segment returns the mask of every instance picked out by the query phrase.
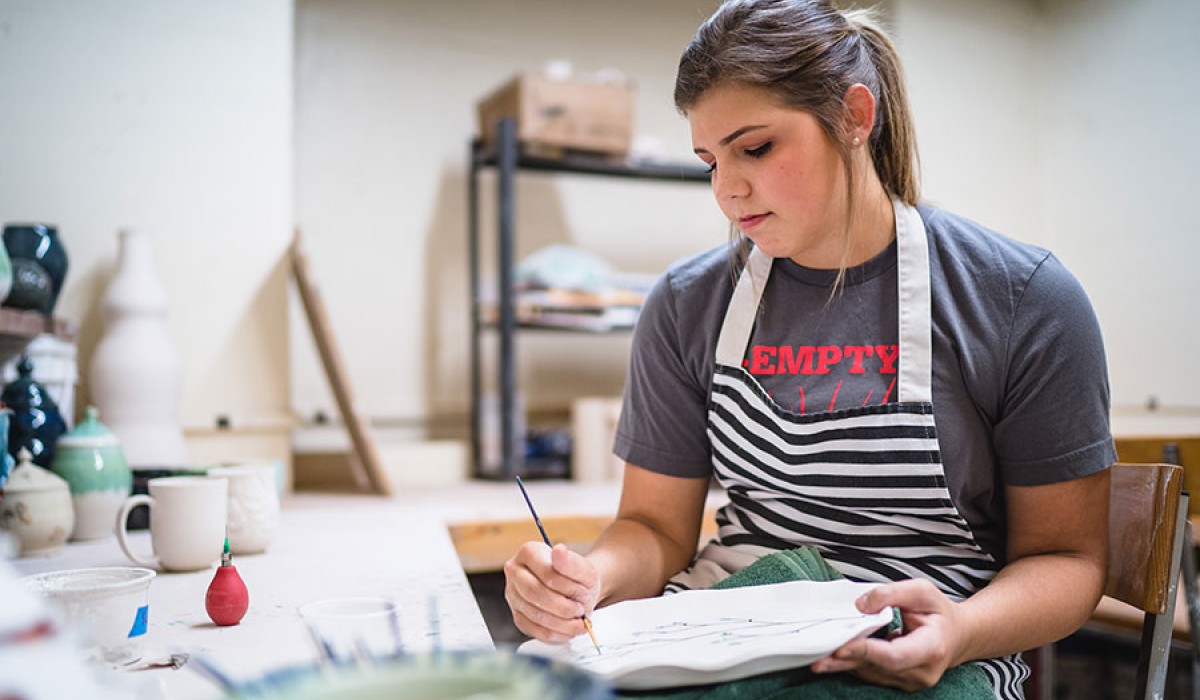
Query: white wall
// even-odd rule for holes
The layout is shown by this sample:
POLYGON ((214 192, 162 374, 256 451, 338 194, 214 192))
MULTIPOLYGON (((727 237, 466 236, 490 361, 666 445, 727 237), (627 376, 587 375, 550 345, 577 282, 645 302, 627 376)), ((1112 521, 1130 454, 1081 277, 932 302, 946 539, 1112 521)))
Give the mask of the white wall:
POLYGON ((931 199, 1014 236, 1050 247, 1087 288, 1104 330, 1113 393, 1115 430, 1125 433, 1200 432, 1200 380, 1181 358, 1200 343, 1200 278, 1192 269, 1200 254, 1200 223, 1183 208, 1194 194, 1200 163, 1200 133, 1193 127, 1200 100, 1193 68, 1200 65, 1200 4, 1190 0, 1046 0, 997 3, 984 0, 895 0, 897 36, 908 69, 923 156, 925 193, 931 199))
POLYGON ((1040 69, 1040 18, 1033 3, 1026 0, 892 0, 894 39, 904 61, 920 149, 924 199, 1025 241, 1045 244, 1044 202, 1041 177, 1039 131, 1041 100, 1036 88, 1040 69))
MULTIPOLYGON (((59 224, 72 260, 59 312, 80 322, 83 369, 101 330, 96 306, 114 262, 117 228, 134 224, 155 235, 157 259, 172 302, 171 325, 185 367, 183 413, 195 449, 218 413, 231 415, 235 425, 284 424, 291 401, 303 414, 335 410, 301 316, 292 305, 289 341, 284 255, 293 219, 302 227, 363 411, 380 420, 419 424, 431 416, 460 422, 467 406, 466 155, 477 99, 515 72, 565 57, 583 71, 616 66, 638 81, 637 131, 661 138, 668 157, 689 160, 687 127, 669 103, 677 53, 716 0, 588 3, 518 0, 440 3, 303 0, 286 2, 0 1, 0 220, 45 219, 59 224)), ((1117 410, 1131 416, 1151 394, 1195 431, 1200 382, 1177 357, 1197 345, 1197 223, 1184 210, 1200 163, 1200 138, 1195 129, 1198 4, 1189 0, 892 0, 885 5, 908 69, 929 198, 1006 232, 1054 248, 1087 286, 1105 329, 1117 410)), ((575 242, 630 270, 657 271, 677 257, 724 240, 724 226, 704 187, 629 184, 567 177, 527 176, 521 182, 519 255, 550 242, 575 242)), ((531 404, 561 405, 573 395, 619 390, 627 338, 521 339, 531 404)), ((485 177, 485 213, 494 181, 485 177)))
POLYGON ((1200 221, 1194 210, 1200 179, 1200 131, 1195 127, 1200 108, 1200 4, 1192 0, 1060 0, 1042 3, 1049 36, 1041 92, 1051 109, 1040 125, 1050 242, 1089 289, 1106 336, 1117 422, 1140 433, 1177 429, 1200 430, 1200 375, 1193 371, 1195 348, 1200 347, 1200 278, 1195 269, 1200 257, 1200 221), (1151 414, 1138 410, 1154 397, 1162 407, 1151 414), (1157 414, 1161 421, 1140 420, 1157 414))
MULTIPOLYGON (((438 414, 464 417, 468 408, 468 316, 466 167, 469 141, 476 133, 475 102, 520 70, 539 69, 550 59, 569 59, 580 73, 613 67, 637 81, 637 133, 658 136, 670 158, 694 162, 686 122, 674 112, 671 95, 677 55, 715 3, 678 0, 566 3, 550 0, 439 3, 303 0, 297 5, 297 214, 313 256, 315 269, 362 411, 380 421, 407 422, 438 414)), ((724 241, 727 229, 705 185, 622 184, 596 179, 531 175, 520 180, 518 259, 551 242, 571 243, 600 254, 622 270, 659 272, 673 259, 724 241)), ((579 393, 619 393, 627 361, 628 337, 535 337, 525 334, 519 339, 522 381, 530 407, 562 405, 579 393)), ((337 415, 305 325, 294 323, 293 383, 296 404, 303 416, 320 410, 337 415)), ((485 225, 494 220, 494 177, 483 178, 485 225)))
MULTIPOLYGON (((292 226, 292 4, 286 0, 188 2, 180 0, 147 3, 134 0, 42 0, 35 2, 0 1, 0 220, 45 220, 58 225, 71 262, 57 314, 80 322, 79 351, 83 376, 102 327, 97 308, 115 262, 118 228, 134 225, 154 237, 156 261, 170 301, 170 326, 184 368, 182 418, 189 431, 189 460, 239 459, 238 447, 214 448, 209 428, 217 415, 229 415, 235 428, 288 430, 286 251, 292 226)), ((78 402, 86 402, 86 378, 78 402)))
MULTIPOLYGON (((1151 395, 1184 420, 1181 429, 1200 430, 1200 380, 1178 370, 1174 349, 1196 346, 1197 277, 1185 267, 1197 254, 1196 229, 1175 205, 1195 178, 1199 135, 1187 125, 1198 103, 1188 67, 1200 65, 1193 33, 1200 5, 1189 0, 1012 0, 890 0, 881 6, 905 61, 921 149, 926 198, 1018 238, 1053 248, 1088 288, 1105 330, 1117 413, 1130 416, 1151 395)), ((466 405, 465 192, 465 142, 475 132, 473 103, 514 71, 563 57, 588 70, 616 65, 638 80, 638 130, 664 139, 669 155, 688 160, 687 129, 668 104, 678 51, 716 2, 567 4, 545 1, 431 4, 304 1, 298 5, 298 191, 300 219, 320 252, 319 271, 367 413, 384 418, 461 414, 466 405)), ((702 187, 690 194, 564 178, 525 178, 520 203, 521 256, 548 242, 572 242, 591 248, 632 269, 659 270, 668 260, 722 240, 723 229, 702 187)), ((523 341, 522 370, 531 405, 563 405, 573 395, 620 384, 626 347, 616 340, 523 341)), ((310 347, 301 339, 293 356, 296 403, 304 414, 331 405, 310 347)))

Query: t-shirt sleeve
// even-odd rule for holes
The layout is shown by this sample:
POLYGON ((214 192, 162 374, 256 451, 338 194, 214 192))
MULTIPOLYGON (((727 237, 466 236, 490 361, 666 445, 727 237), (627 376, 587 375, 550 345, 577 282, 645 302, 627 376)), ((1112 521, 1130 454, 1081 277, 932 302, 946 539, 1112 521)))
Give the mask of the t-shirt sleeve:
POLYGON ((1110 393, 1105 353, 1100 328, 1092 306, 1080 284, 1053 255, 1048 255, 1032 274, 1017 307, 1005 355, 1008 363, 1002 410, 994 429, 996 456, 1005 484, 1032 486, 1064 481, 1101 471, 1117 460, 1110 427, 1110 393))
POLYGON ((701 380, 685 360, 677 303, 669 273, 660 278, 647 297, 635 329, 630 363, 613 453, 627 462, 658 473, 684 477, 707 477, 711 470, 710 449, 706 433, 707 407, 707 380, 701 380))

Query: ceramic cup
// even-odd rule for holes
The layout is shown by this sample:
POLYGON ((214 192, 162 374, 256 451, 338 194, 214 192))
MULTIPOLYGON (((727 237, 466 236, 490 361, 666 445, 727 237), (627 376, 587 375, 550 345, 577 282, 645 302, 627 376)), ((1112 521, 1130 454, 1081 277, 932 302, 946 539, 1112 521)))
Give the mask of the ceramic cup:
POLYGON ((275 536, 279 521, 280 503, 276 485, 276 468, 270 465, 240 465, 208 469, 208 477, 228 479, 229 488, 228 519, 228 537, 232 554, 256 554, 264 551, 275 536))
POLYGON ((139 494, 126 499, 117 516, 116 533, 121 548, 132 561, 143 566, 158 567, 172 571, 191 571, 205 569, 219 560, 223 550, 228 507, 228 483, 227 479, 193 476, 179 476, 151 479, 148 483, 148 495, 139 494), (129 543, 126 519, 134 506, 149 505, 152 557, 144 557, 134 553, 129 543))

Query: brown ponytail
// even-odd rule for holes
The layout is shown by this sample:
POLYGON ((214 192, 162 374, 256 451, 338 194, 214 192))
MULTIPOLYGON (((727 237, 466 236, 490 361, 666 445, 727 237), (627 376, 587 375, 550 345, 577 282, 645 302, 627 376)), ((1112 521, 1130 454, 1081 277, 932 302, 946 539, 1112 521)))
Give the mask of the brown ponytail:
POLYGON ((902 67, 893 42, 872 19, 868 11, 855 10, 845 13, 846 18, 858 32, 871 59, 878 77, 876 116, 876 121, 870 140, 872 159, 877 173, 886 191, 892 196, 912 206, 916 205, 919 199, 919 157, 902 67))

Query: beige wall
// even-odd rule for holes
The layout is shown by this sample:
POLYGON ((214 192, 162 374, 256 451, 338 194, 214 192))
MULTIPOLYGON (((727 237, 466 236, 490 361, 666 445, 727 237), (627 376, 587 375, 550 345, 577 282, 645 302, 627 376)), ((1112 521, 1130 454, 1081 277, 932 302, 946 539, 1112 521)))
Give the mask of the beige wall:
MULTIPOLYGON (((637 131, 660 139, 669 158, 690 159, 686 126, 669 104, 677 53, 716 1, 677 0, 565 3, 546 0, 443 2, 335 0, 140 3, 116 0, 0 2, 0 219, 44 218, 59 223, 73 262, 59 312, 81 322, 84 366, 100 330, 95 307, 114 260, 117 228, 133 224, 151 232, 172 305, 171 325, 185 368, 183 415, 199 459, 210 459, 204 431, 218 414, 230 414, 236 425, 284 425, 289 409, 336 414, 303 319, 288 297, 283 257, 293 220, 304 229, 331 318, 364 413, 385 424, 421 429, 430 417, 460 426, 467 406, 465 165, 476 100, 516 71, 565 57, 583 72, 615 66, 637 81, 637 131)), ((1190 125, 1198 104, 1188 69, 1200 63, 1192 31, 1200 22, 1200 4, 1187 0, 892 0, 884 4, 908 68, 929 199, 1024 239, 1052 246, 1088 287, 1106 332, 1119 425, 1200 427, 1200 385, 1177 350, 1198 346, 1197 223, 1184 212, 1200 161, 1200 134, 1190 125), (1146 422, 1140 405, 1154 395, 1176 422, 1146 422)), ((521 256, 550 241, 576 243, 634 271, 660 271, 670 260, 723 241, 725 228, 704 187, 643 185, 567 177, 522 177, 519 204, 521 256)), ((575 394, 619 391, 628 338, 523 338, 521 356, 530 406, 561 406, 575 394)), ((492 178, 487 177, 483 212, 490 212, 492 178)))
MULTIPOLYGON (((1186 265, 1197 254, 1196 230, 1172 203, 1197 166, 1196 132, 1188 126, 1196 91, 1167 87, 1182 76, 1179 66, 1199 65, 1196 44, 1185 39, 1200 6, 1188 0, 1020 1, 956 0, 892 0, 881 5, 907 67, 921 150, 926 198, 1016 237, 1054 248, 1090 290, 1106 332, 1118 414, 1137 417, 1151 395, 1190 429, 1200 429, 1200 382, 1174 372, 1169 348, 1195 346, 1200 330, 1171 320, 1195 311, 1196 281, 1186 265), (1169 109, 1147 110, 1146 90, 1169 109), (1152 296, 1147 306, 1128 293, 1131 286, 1152 296), (1140 86, 1135 74, 1155 76, 1140 86)), ((322 276, 369 412, 384 419, 458 414, 465 408, 466 326, 462 251, 465 143, 473 132, 474 101, 517 69, 535 68, 549 59, 567 58, 584 70, 616 65, 638 82, 638 131, 661 138, 670 156, 688 160, 687 129, 668 104, 677 51, 715 3, 700 1, 590 5, 547 2, 477 3, 352 3, 311 0, 298 4, 298 197, 301 222, 320 239, 322 276), (335 240, 335 230, 373 232, 371 262, 335 240)), ((657 269, 670 259, 721 241, 724 231, 706 194, 665 191, 566 178, 529 177, 522 181, 520 255, 546 242, 571 242, 594 250, 631 269, 657 269)), ((627 345, 619 339, 535 340, 522 336, 523 383, 530 405, 564 405, 571 396, 619 388, 627 345)), ((292 362, 297 403, 305 414, 329 404, 311 350, 296 342, 292 362)))
POLYGON ((1136 432, 1156 432, 1176 427, 1200 432, 1200 377, 1192 370, 1195 348, 1200 347, 1200 278, 1195 269, 1200 256, 1200 221, 1193 212, 1200 180, 1200 131, 1195 126, 1200 107, 1200 40, 1200 4, 1193 0, 1091 1, 1042 2, 1048 33, 1056 39, 1047 45, 1040 92, 1057 108, 1040 123, 1043 177, 1048 208, 1047 227, 1051 245, 1073 268, 1092 294, 1106 337, 1118 426, 1127 425, 1136 432), (1162 405, 1154 422, 1141 407, 1153 397, 1162 405))
MULTIPOLYGON (((615 67, 637 82, 636 132, 660 138, 669 157, 693 161, 686 125, 671 106, 671 85, 679 51, 714 3, 678 0, 565 3, 554 0, 437 3, 303 0, 297 8, 297 208, 299 222, 310 242, 317 274, 363 410, 374 418, 401 424, 418 423, 431 414, 463 417, 468 409, 468 330, 466 258, 466 168, 469 141, 476 132, 474 103, 519 70, 539 70, 547 60, 568 59, 580 73, 615 67)), ((639 185, 587 178, 526 176, 520 180, 518 258, 550 243, 571 243, 600 254, 622 270, 660 272, 672 259, 724 241, 726 228, 704 185, 639 185)), ((563 405, 578 394, 620 392, 630 336, 520 337, 521 372, 530 407, 563 405)), ((304 416, 333 405, 305 327, 293 323, 293 386, 296 405, 304 416)), ((494 180, 490 173, 483 180, 482 214, 487 225, 494 219, 494 180)))
POLYGON ((181 418, 189 433, 189 462, 261 457, 261 446, 245 447, 242 427, 270 443, 272 456, 285 457, 289 422, 287 355, 286 270, 282 265, 292 221, 292 4, 286 0, 143 3, 123 0, 43 0, 36 3, 0 1, 0 220, 45 220, 58 224, 71 263, 57 313, 80 323, 79 352, 83 377, 78 406, 87 401, 86 366, 102 329, 97 306, 114 268, 118 228, 134 226, 152 235, 157 265, 170 301, 170 327, 184 368, 181 418), (226 444, 207 431, 218 415, 229 415, 238 437, 226 444))

